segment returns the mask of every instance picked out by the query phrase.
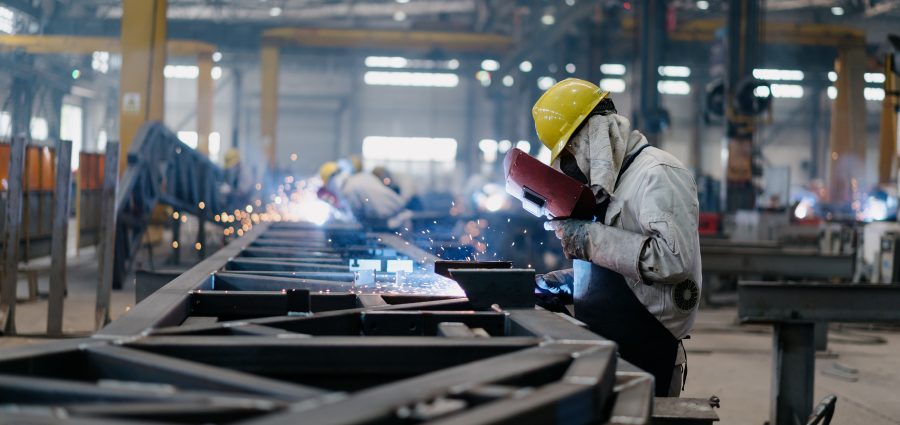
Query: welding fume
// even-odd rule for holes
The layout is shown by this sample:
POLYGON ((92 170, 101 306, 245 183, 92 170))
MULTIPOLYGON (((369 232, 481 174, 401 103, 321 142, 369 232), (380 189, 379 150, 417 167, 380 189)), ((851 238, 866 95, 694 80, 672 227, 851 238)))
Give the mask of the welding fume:
POLYGON ((672 155, 648 144, 647 139, 617 112, 608 92, 587 81, 571 78, 558 83, 545 92, 534 106, 532 112, 538 137, 551 152, 550 167, 524 158, 521 151, 511 150, 506 160, 507 190, 533 214, 549 218, 545 228, 556 233, 567 258, 573 259, 573 268, 539 275, 536 280, 536 291, 541 299, 574 305, 574 316, 595 332, 617 342, 622 358, 655 375, 656 396, 676 396, 680 394, 686 369, 683 341, 692 328, 697 310, 702 283, 698 228, 699 210, 696 185, 691 171, 672 155))

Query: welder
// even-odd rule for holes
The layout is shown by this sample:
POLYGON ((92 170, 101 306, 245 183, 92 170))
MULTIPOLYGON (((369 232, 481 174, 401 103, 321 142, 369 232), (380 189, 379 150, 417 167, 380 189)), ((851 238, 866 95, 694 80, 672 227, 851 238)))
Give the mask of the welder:
POLYGON ((412 214, 406 207, 406 200, 396 192, 392 190, 373 174, 368 172, 358 172, 354 173, 344 170, 337 162, 327 162, 320 167, 320 176, 327 191, 339 198, 340 202, 348 207, 358 221, 367 226, 377 229, 396 229, 408 227, 412 214))
POLYGON ((542 142, 551 152, 551 166, 590 187, 597 204, 593 220, 555 219, 544 225, 560 239, 565 256, 573 260, 573 269, 553 272, 537 277, 537 290, 572 296, 575 317, 596 333, 616 342, 622 358, 655 376, 656 396, 678 396, 687 373, 682 339, 687 337, 694 321, 701 289, 701 266, 698 230, 699 209, 696 186, 691 172, 671 154, 650 145, 640 132, 631 130, 629 121, 618 114, 609 94, 590 82, 569 78, 548 89, 536 103, 532 111, 537 134, 542 142))

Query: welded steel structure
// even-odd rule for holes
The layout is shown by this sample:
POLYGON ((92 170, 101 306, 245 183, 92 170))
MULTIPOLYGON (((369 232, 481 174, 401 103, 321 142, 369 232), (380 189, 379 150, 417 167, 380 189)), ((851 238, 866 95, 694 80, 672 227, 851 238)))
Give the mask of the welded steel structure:
MULTIPOLYGON (((92 337, 0 351, 0 417, 34 423, 127 423, 134 420, 185 423, 318 424, 534 424, 651 423, 654 403, 652 377, 616 357, 616 346, 563 316, 535 308, 474 310, 454 282, 427 271, 437 259, 394 235, 368 233, 356 227, 317 227, 298 224, 261 224, 163 287, 92 337), (396 271, 351 270, 363 259, 396 271)), ((693 409, 660 400, 654 413, 661 423, 711 423, 716 415, 702 402, 693 409)))

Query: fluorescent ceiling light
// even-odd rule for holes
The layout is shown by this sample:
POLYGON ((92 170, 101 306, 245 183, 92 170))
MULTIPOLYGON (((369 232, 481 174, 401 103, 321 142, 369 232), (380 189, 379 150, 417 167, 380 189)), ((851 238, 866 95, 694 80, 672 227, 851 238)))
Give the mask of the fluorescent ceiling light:
POLYGON ((803 87, 799 85, 783 84, 772 84, 770 89, 773 97, 778 98, 799 98, 803 97, 804 91, 803 87))
POLYGON ((767 69, 753 69, 753 77, 763 80, 772 80, 795 81, 802 81, 804 78, 804 73, 799 70, 768 69, 767 69))
POLYGON ((499 69, 500 65, 498 61, 491 59, 486 59, 481 62, 481 68, 486 71, 492 71, 490 72, 496 71, 499 69))
POLYGON ((174 79, 196 79, 199 75, 199 69, 197 66, 189 65, 166 65, 164 69, 164 74, 165 78, 174 79))
POLYGON ((867 83, 884 83, 886 78, 884 74, 882 73, 865 73, 864 78, 867 83))
POLYGON ((541 76, 537 81, 537 85, 540 90, 545 91, 552 87, 557 82, 554 78, 546 76, 541 76))
POLYGON ((446 73, 403 72, 367 71, 364 76, 364 80, 367 85, 398 86, 417 87, 454 87, 458 86, 459 78, 456 74, 446 73))
POLYGON ((885 97, 885 93, 884 89, 880 88, 865 87, 864 90, 864 99, 871 101, 883 101, 885 97))
POLYGON ((599 87, 604 90, 613 93, 621 93, 625 91, 626 87, 626 83, 624 79, 612 78, 605 79, 601 79, 599 83, 599 87))
POLYGON ((626 69, 625 65, 621 64, 604 64, 600 66, 600 70, 603 74, 612 75, 623 75, 626 73, 626 69))
POLYGON ((659 66, 658 71, 659 75, 666 77, 689 77, 691 73, 690 68, 685 66, 659 66))
POLYGON ((659 93, 665 94, 680 95, 685 95, 689 94, 691 88, 689 84, 684 81, 672 80, 663 80, 658 82, 658 89, 659 93))

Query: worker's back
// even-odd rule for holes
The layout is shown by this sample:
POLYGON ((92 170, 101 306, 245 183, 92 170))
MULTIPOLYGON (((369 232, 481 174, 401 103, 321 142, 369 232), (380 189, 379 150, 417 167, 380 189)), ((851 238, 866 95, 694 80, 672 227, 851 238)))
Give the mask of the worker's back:
POLYGON ((381 224, 404 210, 406 203, 402 197, 386 186, 376 177, 372 173, 362 172, 348 176, 340 189, 341 195, 346 202, 357 219, 366 224, 381 224))

